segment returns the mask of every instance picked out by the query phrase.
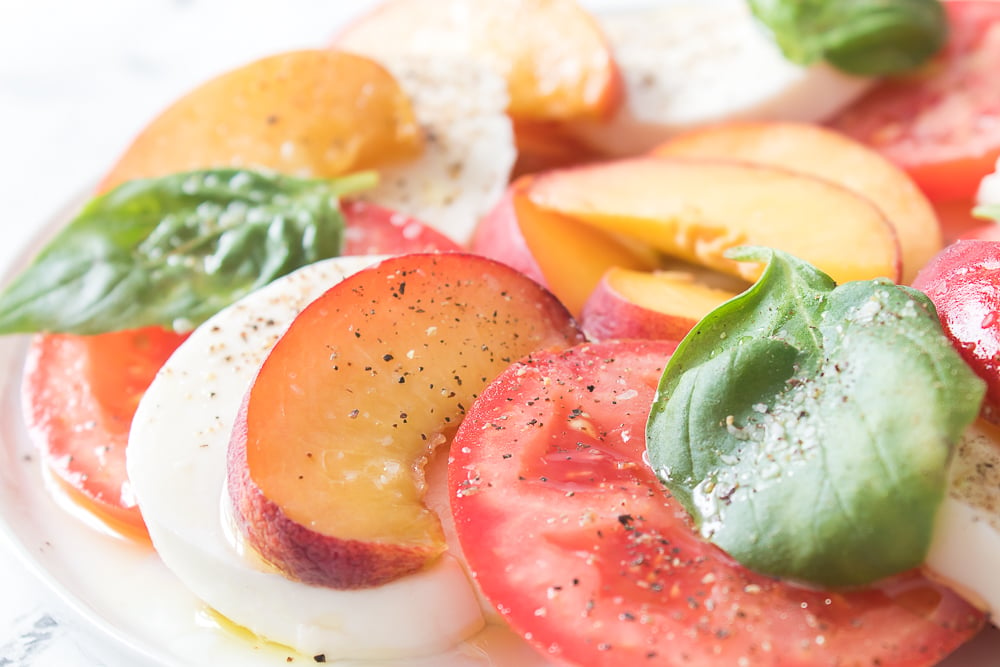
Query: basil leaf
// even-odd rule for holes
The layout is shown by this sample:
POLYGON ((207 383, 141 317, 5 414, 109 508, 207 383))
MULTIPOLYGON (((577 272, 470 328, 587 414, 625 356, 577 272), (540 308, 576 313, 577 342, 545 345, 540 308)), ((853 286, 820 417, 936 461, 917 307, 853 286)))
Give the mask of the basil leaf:
POLYGON ((847 73, 864 76, 882 76, 904 72, 917 68, 939 51, 946 41, 948 28, 946 14, 939 0, 749 0, 752 12, 770 32, 786 58, 797 64, 809 65, 822 60, 847 73))
POLYGON ((682 341, 664 371, 647 427, 647 457, 661 479, 691 514, 701 534, 754 571, 828 586, 861 585, 921 565, 928 549, 936 511, 946 492, 947 471, 954 444, 979 411, 985 384, 966 366, 942 332, 932 302, 919 291, 883 279, 835 284, 828 276, 802 261, 779 251, 742 247, 729 254, 739 261, 770 261, 760 279, 750 289, 711 312, 682 341))
POLYGON ((55 332, 90 334, 154 325, 184 330, 193 327, 242 296, 299 267, 341 253, 344 224, 338 196, 373 185, 373 174, 362 174, 335 180, 315 180, 237 169, 219 169, 176 174, 162 178, 132 181, 91 200, 0 295, 0 333, 55 332))

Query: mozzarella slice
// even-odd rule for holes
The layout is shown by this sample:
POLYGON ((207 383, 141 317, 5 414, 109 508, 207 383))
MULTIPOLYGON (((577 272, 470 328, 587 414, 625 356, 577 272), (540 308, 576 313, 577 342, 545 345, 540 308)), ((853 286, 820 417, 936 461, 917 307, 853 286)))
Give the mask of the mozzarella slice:
POLYGON ((499 200, 509 179, 516 156, 512 126, 505 113, 508 97, 504 80, 490 69, 467 60, 415 58, 383 60, 409 97, 426 142, 423 154, 415 160, 381 169, 379 186, 363 194, 362 198, 410 215, 436 228, 460 244, 467 245, 478 222, 499 200))
POLYGON ((979 421, 967 430, 956 451, 951 470, 950 488, 937 518, 933 540, 926 562, 927 568, 974 603, 989 611, 995 625, 1000 625, 1000 579, 996 575, 996 564, 1000 555, 1000 430, 979 421))
POLYGON ((607 35, 623 76, 626 91, 624 107, 608 122, 582 121, 573 124, 574 134, 591 146, 612 156, 643 153, 677 133, 710 123, 740 120, 782 120, 812 122, 825 120, 860 95, 872 81, 846 75, 824 64, 804 68, 788 62, 752 15, 745 2, 735 0, 689 1, 597 15, 607 35))
POLYGON ((287 645, 307 656, 323 654, 328 658, 394 658, 442 652, 478 631, 484 623, 476 592, 457 558, 447 553, 426 571, 374 589, 340 591, 293 582, 259 564, 250 554, 240 554, 227 534, 225 488, 227 448, 235 414, 261 362, 297 312, 333 284, 376 261, 378 257, 342 257, 309 266, 276 281, 216 315, 194 331, 160 371, 141 402, 134 419, 127 454, 128 473, 154 545, 164 563, 201 600, 232 621, 276 643, 287 645))
POLYGON ((978 204, 989 204, 1000 205, 1000 160, 998 158, 994 171, 983 178, 979 186, 976 199, 978 204))

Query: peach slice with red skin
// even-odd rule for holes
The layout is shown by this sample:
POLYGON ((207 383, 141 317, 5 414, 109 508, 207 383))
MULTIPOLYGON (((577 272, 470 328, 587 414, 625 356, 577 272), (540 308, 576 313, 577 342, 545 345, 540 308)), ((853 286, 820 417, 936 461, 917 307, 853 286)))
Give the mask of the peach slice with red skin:
POLYGON ((506 79, 510 96, 509 113, 515 118, 545 120, 606 117, 617 108, 622 96, 622 80, 605 35, 593 17, 573 0, 389 0, 349 25, 335 37, 334 46, 379 58, 444 56, 475 59, 488 65, 506 79))
POLYGON ((639 270, 653 270, 658 264, 659 256, 641 244, 636 244, 553 211, 543 210, 534 204, 529 196, 534 176, 525 176, 511 184, 501 200, 479 224, 471 242, 471 250, 512 266, 548 287, 574 315, 578 315, 590 293, 608 268, 618 266, 639 270))
POLYGON ((164 110, 137 136, 104 179, 100 189, 107 190, 128 180, 153 177, 196 169, 227 166, 269 169, 302 176, 333 177, 414 157, 423 150, 423 138, 407 97, 391 74, 376 62, 358 55, 328 50, 301 50, 272 55, 224 73, 195 88, 164 110))
POLYGON ((524 176, 513 182, 506 190, 500 201, 496 205, 477 225, 469 246, 474 252, 503 262, 548 287, 539 259, 524 236, 518 214, 519 209, 523 209, 527 201, 525 192, 530 181, 530 176, 524 176))
POLYGON ((787 122, 745 122, 716 125, 679 135, 654 149, 651 154, 659 156, 739 160, 784 168, 830 181, 854 191, 868 199, 882 211, 897 233, 902 257, 902 281, 911 282, 918 272, 942 247, 942 231, 933 206, 908 175, 876 151, 836 131, 810 124, 787 122))
POLYGON ((817 266, 838 282, 884 277, 900 279, 900 253, 896 234, 880 210, 864 197, 829 181, 770 166, 715 160, 643 157, 547 172, 534 177, 526 194, 532 204, 547 214, 558 214, 608 233, 637 240, 664 254, 692 264, 753 282, 762 270, 761 265, 737 262, 724 257, 725 250, 738 245, 759 245, 781 249, 817 266))
POLYGON ((584 339, 565 307, 536 282, 501 263, 466 253, 404 255, 388 259, 335 285, 301 313, 271 351, 250 388, 232 434, 228 463, 228 488, 238 528, 258 555, 289 577, 306 583, 346 589, 376 586, 421 569, 447 549, 439 517, 424 505, 424 466, 439 445, 448 442, 466 410, 489 381, 512 362, 540 349, 562 349, 584 339))
POLYGON ((733 285, 720 286, 709 284, 711 279, 686 271, 665 271, 645 272, 613 267, 606 272, 584 305, 580 319, 581 327, 591 340, 602 340, 632 338, 680 341, 709 312, 741 291, 733 285))

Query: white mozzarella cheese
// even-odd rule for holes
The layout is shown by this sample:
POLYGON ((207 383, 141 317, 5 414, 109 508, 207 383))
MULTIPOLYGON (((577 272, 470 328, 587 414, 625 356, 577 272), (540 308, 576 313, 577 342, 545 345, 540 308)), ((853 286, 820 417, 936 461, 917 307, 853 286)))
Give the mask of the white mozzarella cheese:
POLYGON ((983 178, 979 186, 976 199, 978 204, 987 204, 1000 205, 1000 159, 998 159, 994 171, 983 178))
POLYGON ((160 371, 141 402, 134 419, 127 456, 128 473, 154 545, 166 566, 201 600, 232 621, 269 640, 295 649, 306 656, 323 654, 328 658, 394 658, 441 653, 484 627, 476 591, 459 560, 448 552, 427 570, 374 589, 339 591, 292 582, 260 563, 251 554, 239 553, 227 522, 225 485, 227 448, 235 414, 261 362, 297 313, 330 286, 376 261, 378 257, 342 257, 311 265, 280 279, 226 309, 195 330, 160 371))
POLYGON ((618 113, 606 122, 589 121, 574 123, 573 132, 589 145, 608 154, 617 156, 644 152, 680 132, 715 122, 742 120, 783 120, 809 122, 823 121, 860 95, 872 81, 846 75, 824 64, 803 68, 787 61, 742 0, 688 1, 625 11, 600 13, 597 17, 607 35, 624 78, 625 101, 618 113))
POLYGON ((425 138, 425 151, 414 160, 380 169, 380 184, 362 198, 410 215, 436 228, 460 244, 467 245, 478 222, 500 199, 508 182, 517 155, 511 122, 505 113, 508 99, 505 81, 490 69, 468 60, 411 57, 384 60, 383 64, 391 71, 408 95, 425 138))
POLYGON ((978 423, 968 429, 958 447, 952 465, 949 491, 937 516, 932 544, 926 562, 927 569, 974 603, 989 611, 994 624, 1000 625, 1000 579, 996 575, 996 565, 1000 552, 1000 433, 993 427, 978 423))

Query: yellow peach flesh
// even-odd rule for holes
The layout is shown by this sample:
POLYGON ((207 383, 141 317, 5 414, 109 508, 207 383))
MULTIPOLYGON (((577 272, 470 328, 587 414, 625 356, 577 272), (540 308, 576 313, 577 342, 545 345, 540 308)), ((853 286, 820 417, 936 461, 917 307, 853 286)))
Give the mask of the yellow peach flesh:
POLYGON ((259 555, 292 578, 316 584, 347 588, 375 585, 419 569, 447 547, 438 516, 424 504, 424 469, 437 446, 447 442, 479 392, 507 365, 535 350, 568 347, 583 339, 565 308, 534 281, 506 266, 474 254, 444 253, 394 257, 339 282, 300 314, 264 362, 247 397, 230 446, 229 487, 237 523, 259 555))
POLYGON ((651 270, 658 264, 656 255, 634 244, 630 244, 609 234, 603 230, 555 212, 538 208, 520 188, 515 186, 513 196, 513 208, 522 234, 545 279, 546 285, 564 303, 571 313, 578 314, 592 291, 608 268, 617 266, 639 270, 651 270))
POLYGON ((679 272, 638 272, 617 268, 609 271, 606 279, 622 298, 645 308, 663 313, 680 316, 697 321, 701 319, 712 310, 734 296, 736 292, 721 289, 698 283, 691 274, 679 272))
POLYGON ((654 149, 653 155, 668 157, 684 157, 741 160, 784 168, 825 179, 843 186, 866 197, 882 211, 897 232, 902 256, 902 280, 909 284, 917 273, 942 247, 942 232, 933 207, 906 173, 866 146, 826 128, 800 123, 748 123, 718 125, 684 134, 654 149))
POLYGON ((781 249, 817 266, 839 282, 880 277, 899 279, 900 261, 897 237, 883 215, 870 201, 834 183, 777 168, 724 161, 670 159, 653 157, 619 161, 549 172, 534 179, 526 195, 542 211, 577 219, 605 232, 641 240, 669 256, 748 280, 756 279, 763 267, 741 263, 725 258, 722 253, 737 245, 760 245, 781 249))
POLYGON ((100 185, 107 190, 130 179, 157 177, 188 170, 217 167, 265 168, 301 176, 332 177, 413 157, 420 153, 424 142, 407 97, 390 73, 373 61, 353 54, 324 50, 301 50, 270 56, 225 73, 197 87, 162 112, 135 139, 100 185))

